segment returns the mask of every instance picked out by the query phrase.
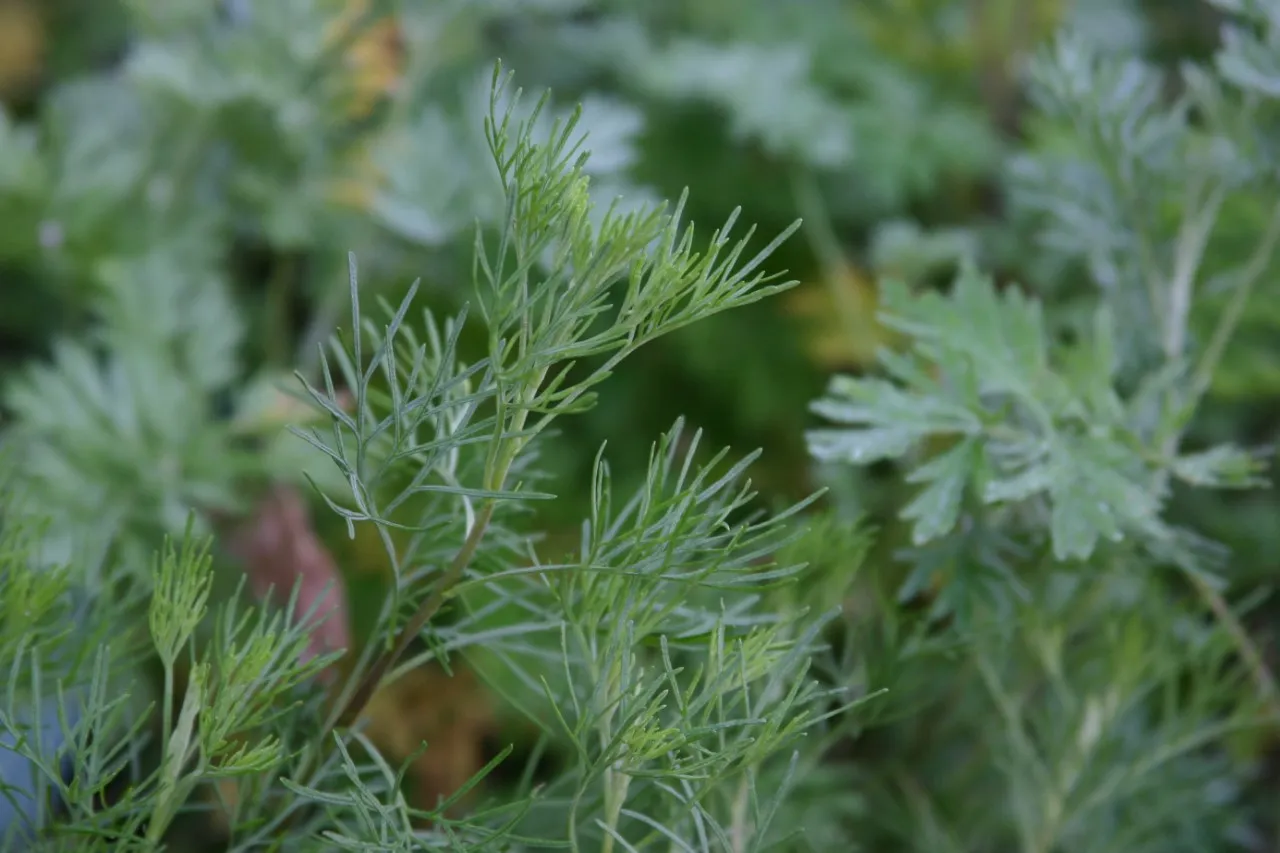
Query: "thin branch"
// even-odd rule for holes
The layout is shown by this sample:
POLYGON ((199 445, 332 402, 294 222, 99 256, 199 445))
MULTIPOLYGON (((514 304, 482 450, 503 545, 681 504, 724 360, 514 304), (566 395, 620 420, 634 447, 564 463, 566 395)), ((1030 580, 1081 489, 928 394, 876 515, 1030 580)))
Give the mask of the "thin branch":
MULTIPOLYGON (((1237 328, 1254 289, 1269 266, 1280 238, 1280 202, 1276 203, 1263 236, 1243 269, 1231 299, 1219 321, 1192 378, 1189 399, 1184 404, 1189 409, 1195 407, 1206 393, 1227 346, 1237 328)), ((1217 619, 1233 638, 1242 658, 1252 674, 1259 691, 1273 713, 1280 717, 1280 687, 1247 630, 1221 594, 1201 577, 1192 576, 1195 588, 1217 619)), ((1181 358, 1188 319, 1187 312, 1183 311, 1171 317, 1171 330, 1175 320, 1179 327, 1166 336, 1166 355, 1171 359, 1181 358), (1171 344, 1177 344, 1177 350, 1168 349, 1171 344)), ((1187 247, 1180 241, 1178 257, 1180 261, 1198 257, 1203 250, 1200 240, 1207 236, 1207 227, 1183 235, 1187 247)), ((1185 433, 1185 428, 1171 433, 1162 449, 1162 456, 1167 463, 1176 455, 1185 433)), ((1173 283, 1175 300, 1183 288, 1189 293, 1195 270, 1180 267, 1173 283)), ((1169 469, 1164 467, 1157 478, 1157 487, 1163 490, 1169 478, 1169 469)))
POLYGON ((1192 382, 1193 401, 1198 401, 1206 392, 1228 344, 1235 332, 1255 288, 1270 265, 1280 239, 1280 202, 1276 202, 1263 237, 1241 273, 1241 277, 1200 361, 1192 382))
POLYGON ((1235 612, 1230 609, 1222 595, 1202 577, 1195 575, 1193 579, 1198 590, 1218 619, 1232 636, 1263 697, 1267 702, 1269 711, 1280 720, 1280 688, 1275 677, 1266 664, 1259 649, 1250 636, 1235 612))
POLYGON ((406 652, 430 620, 439 612, 448 594, 461 578, 476 552, 492 518, 495 502, 491 499, 485 503, 462 546, 444 574, 434 586, 431 594, 400 631, 391 650, 381 655, 363 676, 356 690, 349 700, 335 709, 327 728, 350 726, 359 716, 386 674, 406 652))
MULTIPOLYGON (((1188 215, 1184 221, 1177 240, 1164 342, 1165 356, 1172 360, 1180 358, 1185 346, 1196 275, 1199 270, 1209 238, 1217 221, 1217 216, 1224 198, 1224 189, 1220 184, 1210 195, 1204 209, 1188 215)), ((1194 208, 1196 192, 1192 192, 1189 206, 1194 208)))

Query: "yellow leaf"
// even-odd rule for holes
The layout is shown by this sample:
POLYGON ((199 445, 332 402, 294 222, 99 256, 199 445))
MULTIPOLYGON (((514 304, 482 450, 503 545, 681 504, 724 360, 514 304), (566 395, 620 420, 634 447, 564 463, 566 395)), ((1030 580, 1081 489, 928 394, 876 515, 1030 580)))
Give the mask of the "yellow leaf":
MULTIPOLYGON (((366 19, 370 9, 370 0, 348 0, 331 25, 328 38, 331 45, 343 41, 349 42, 343 51, 342 64, 345 73, 342 79, 343 109, 347 118, 359 121, 370 117, 378 105, 394 95, 404 78, 407 62, 399 20, 390 13, 372 21, 366 19)), ((372 140, 366 136, 350 148, 340 173, 330 184, 327 195, 335 204, 360 211, 367 211, 385 177, 371 157, 372 140)))
POLYGON ((367 117, 380 100, 392 94, 402 79, 404 70, 404 50, 398 20, 390 14, 371 21, 364 20, 369 11, 369 0, 350 0, 331 24, 327 38, 331 45, 343 41, 350 41, 343 53, 343 66, 346 71, 344 88, 347 96, 346 111, 348 117, 357 119, 367 117))
POLYGON ((45 27, 33 0, 0 0, 0 100, 8 100, 20 95, 37 82, 43 69, 46 44, 45 27))
POLYGON ((889 342, 888 332, 876 319, 878 296, 873 280, 861 270, 850 265, 844 265, 825 274, 820 280, 803 284, 788 295, 787 308, 806 325, 806 349, 815 363, 827 370, 863 368, 873 362, 877 350, 889 342))
POLYGON ((434 808, 439 798, 448 797, 465 784, 485 763, 484 740, 495 729, 495 720, 488 696, 471 671, 455 666, 452 677, 436 665, 414 669, 377 692, 367 706, 363 716, 368 722, 367 735, 393 764, 406 760, 426 742, 427 748, 412 762, 408 776, 412 783, 411 802, 425 810, 434 808))

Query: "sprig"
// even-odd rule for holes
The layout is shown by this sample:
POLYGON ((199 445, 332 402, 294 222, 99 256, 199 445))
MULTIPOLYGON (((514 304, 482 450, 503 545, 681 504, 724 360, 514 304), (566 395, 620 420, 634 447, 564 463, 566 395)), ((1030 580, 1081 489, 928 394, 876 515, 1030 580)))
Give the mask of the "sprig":
POLYGON ((519 91, 505 98, 509 79, 495 69, 486 135, 498 177, 506 193, 507 211, 493 244, 477 231, 474 273, 477 301, 489 337, 487 356, 469 367, 458 364, 454 353, 465 316, 428 332, 432 346, 402 347, 398 339, 414 295, 413 288, 382 331, 367 329, 362 318, 354 260, 351 267, 353 331, 349 350, 335 350, 342 376, 354 399, 354 414, 344 412, 327 356, 323 362, 324 390, 306 385, 307 394, 334 420, 331 441, 314 431, 305 437, 337 465, 350 484, 354 510, 329 502, 351 523, 368 520, 378 524, 394 566, 406 561, 389 542, 388 529, 422 529, 423 525, 393 521, 388 515, 416 493, 435 492, 461 500, 468 519, 462 543, 403 626, 394 625, 396 639, 340 701, 333 722, 350 725, 379 682, 418 637, 470 565, 500 503, 540 497, 509 482, 511 472, 532 441, 559 417, 591 406, 593 389, 636 349, 662 335, 719 312, 751 303, 789 286, 758 270, 762 262, 795 226, 744 261, 752 232, 733 242, 729 237, 736 213, 701 252, 680 217, 683 202, 671 215, 657 209, 622 214, 610 209, 596 224, 575 117, 553 124, 546 142, 532 137, 545 97, 523 121, 516 120, 519 91), (482 448, 483 463, 471 485, 459 482, 457 451, 473 441, 482 448), (408 486, 386 499, 376 490, 395 463, 414 466, 408 486), (591 357, 604 361, 585 375, 574 375, 575 365, 591 357), (418 433, 427 422, 435 425, 434 441, 422 442, 418 433), (371 384, 379 373, 388 389, 379 396, 371 384), (617 305, 612 302, 619 279, 626 283, 617 305))
POLYGON ((1199 849, 1251 832, 1236 745, 1276 726, 1276 687, 1263 652, 1223 590, 1229 555, 1195 535, 1194 489, 1252 488, 1264 483, 1268 459, 1200 428, 1214 378, 1274 260, 1273 93, 1265 83, 1278 20, 1258 4, 1222 3, 1250 20, 1229 30, 1213 69, 1186 63, 1174 79, 1149 62, 1105 56, 1082 38, 1064 35, 1039 53, 1028 74, 1035 113, 1028 125, 1040 144, 1011 163, 1011 201, 1058 272, 1000 285, 968 263, 943 293, 886 281, 881 290, 881 321, 902 337, 869 376, 835 378, 813 410, 830 423, 809 433, 810 450, 821 461, 863 466, 892 459, 913 487, 896 509, 913 544, 894 555, 909 565, 879 570, 890 602, 924 605, 919 616, 905 608, 862 618, 857 636, 883 642, 889 658, 902 663, 900 695, 934 697, 936 706, 903 708, 872 742, 886 749, 891 791, 870 797, 868 826, 880 846, 916 849, 1199 849), (1189 600, 1155 569, 1169 564, 1186 570, 1200 598, 1189 600), (1226 227, 1243 209, 1251 214, 1251 228, 1226 227), (1208 806, 1207 786, 1215 786, 1222 798, 1208 806), (928 661, 931 644, 946 660, 928 661))

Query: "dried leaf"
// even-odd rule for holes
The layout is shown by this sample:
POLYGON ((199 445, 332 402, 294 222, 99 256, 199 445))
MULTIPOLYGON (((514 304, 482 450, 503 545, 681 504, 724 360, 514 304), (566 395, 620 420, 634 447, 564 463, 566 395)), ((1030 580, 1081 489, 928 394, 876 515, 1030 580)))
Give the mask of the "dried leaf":
MULTIPOLYGON (((314 627, 307 657, 351 647, 350 626, 345 585, 333 557, 315 533, 306 504, 294 487, 277 485, 259 502, 249 518, 233 529, 226 540, 227 551, 243 562, 251 591, 261 599, 272 597, 282 601, 301 580, 294 616, 301 619, 310 611, 314 627)), ((337 673, 331 670, 325 672, 326 681, 332 682, 337 673)))
POLYGON ((0 100, 5 100, 25 93, 39 78, 43 70, 46 50, 46 38, 45 27, 34 0, 0 0, 0 100))
POLYGON ((454 666, 452 676, 435 666, 418 668, 382 688, 371 700, 365 711, 370 738, 389 759, 403 762, 426 742, 428 748, 413 761, 409 775, 413 791, 409 793, 413 806, 425 810, 434 808, 439 800, 456 792, 485 765, 484 740, 495 727, 494 715, 486 693, 470 670, 454 666))
POLYGON ((370 0, 350 0, 332 26, 329 37, 332 43, 350 39, 342 59, 348 73, 346 78, 347 96, 346 112, 350 118, 366 118, 382 99, 391 95, 399 85, 405 68, 405 50, 398 20, 394 16, 384 15, 368 23, 362 19, 369 13, 370 0))
POLYGON ((877 321, 877 296, 876 287, 870 277, 852 266, 845 266, 826 274, 822 280, 797 288, 787 295, 787 308, 807 325, 806 348, 814 362, 825 369, 852 369, 864 367, 872 363, 879 348, 888 342, 888 333, 877 321))

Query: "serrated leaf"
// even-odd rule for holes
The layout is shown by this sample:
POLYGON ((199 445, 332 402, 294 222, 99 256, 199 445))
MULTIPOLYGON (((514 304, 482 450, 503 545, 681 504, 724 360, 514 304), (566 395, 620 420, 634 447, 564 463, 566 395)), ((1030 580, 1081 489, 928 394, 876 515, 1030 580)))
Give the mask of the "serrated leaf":
POLYGON ((993 281, 966 263, 948 296, 936 293, 914 295, 901 283, 887 282, 882 289, 885 324, 913 337, 930 358, 947 367, 956 359, 971 364, 985 392, 1011 394, 1030 401, 1053 400, 1061 396, 1058 379, 1048 372, 1047 340, 1040 303, 1023 295, 1016 287, 997 293, 993 281))
POLYGON ((1077 400, 1073 408, 1077 416, 1094 424, 1119 425, 1125 422, 1124 404, 1115 390, 1115 380, 1119 365, 1116 341, 1114 314, 1106 303, 1102 303, 1094 313, 1091 336, 1070 349, 1063 360, 1063 374, 1077 400))
POLYGON ((998 293, 991 279, 968 267, 962 271, 951 294, 912 295, 903 285, 890 283, 883 288, 886 322, 914 339, 914 356, 894 356, 892 376, 901 383, 845 378, 833 380, 827 396, 812 404, 813 411, 852 430, 817 430, 808 435, 810 451, 818 459, 862 464, 900 457, 926 437, 961 434, 967 440, 912 475, 910 480, 933 484, 902 510, 901 517, 915 522, 913 535, 919 543, 947 533, 955 524, 964 487, 972 477, 978 481, 984 503, 1021 502, 1046 493, 1049 502, 1054 552, 1059 559, 1087 558, 1101 539, 1117 539, 1128 533, 1155 535, 1164 531, 1159 518, 1161 503, 1148 484, 1151 472, 1116 435, 1125 433, 1125 413, 1114 387, 1118 359, 1111 311, 1104 309, 1095 314, 1093 335, 1069 354, 1066 373, 1050 362, 1049 338, 1039 302, 1012 288, 998 293), (919 370, 912 360, 932 363, 919 370))
POLYGON ((959 405, 941 397, 906 392, 883 380, 863 380, 850 377, 838 377, 830 384, 829 395, 811 404, 811 410, 832 422, 861 428, 841 430, 813 430, 806 434, 810 450, 818 459, 865 464, 902 455, 915 443, 931 435, 973 435, 981 429, 981 422, 976 415, 959 405))
POLYGON ((1118 542, 1127 533, 1152 533, 1163 529, 1159 519, 1160 501, 1147 487, 1131 479, 1124 467, 1129 455, 1124 448, 1104 440, 1090 437, 1063 437, 1053 449, 1053 477, 1049 492, 1052 508, 1051 527, 1054 553, 1057 559, 1086 559, 1091 556, 1100 538, 1118 542))
POLYGON ((915 521, 912 533, 913 544, 920 545, 951 532, 958 520, 965 489, 971 474, 977 466, 980 446, 976 439, 969 438, 912 472, 907 478, 908 482, 929 484, 900 513, 901 519, 915 521))
POLYGON ((1021 501, 1048 490, 1053 485, 1054 471, 1050 464, 1038 463, 1028 466, 1013 476, 988 482, 983 492, 983 498, 986 503, 1014 502, 1021 501))
POLYGON ((1085 491, 1071 481, 1054 484, 1051 518, 1051 530, 1053 553, 1057 560, 1085 560, 1091 556, 1097 544, 1101 526, 1109 524, 1114 532, 1114 526, 1108 515, 1109 510, 1091 499, 1085 491))
POLYGON ((814 457, 822 461, 845 462, 864 465, 883 460, 897 458, 905 454, 919 437, 905 430, 890 428, 871 428, 873 429, 814 430, 807 433, 810 451, 814 457))
POLYGON ((944 390, 934 380, 926 388, 931 394, 908 392, 884 380, 838 376, 831 381, 827 395, 812 404, 811 410, 833 422, 852 425, 869 424, 899 427, 916 432, 974 432, 982 426, 979 418, 964 406, 945 397, 944 390))
POLYGON ((1256 454, 1232 445, 1220 445, 1202 452, 1181 456, 1173 461, 1172 470, 1175 476, 1189 484, 1209 488, 1232 489, 1245 489, 1267 485, 1267 480, 1262 474, 1266 469, 1266 463, 1256 454))

